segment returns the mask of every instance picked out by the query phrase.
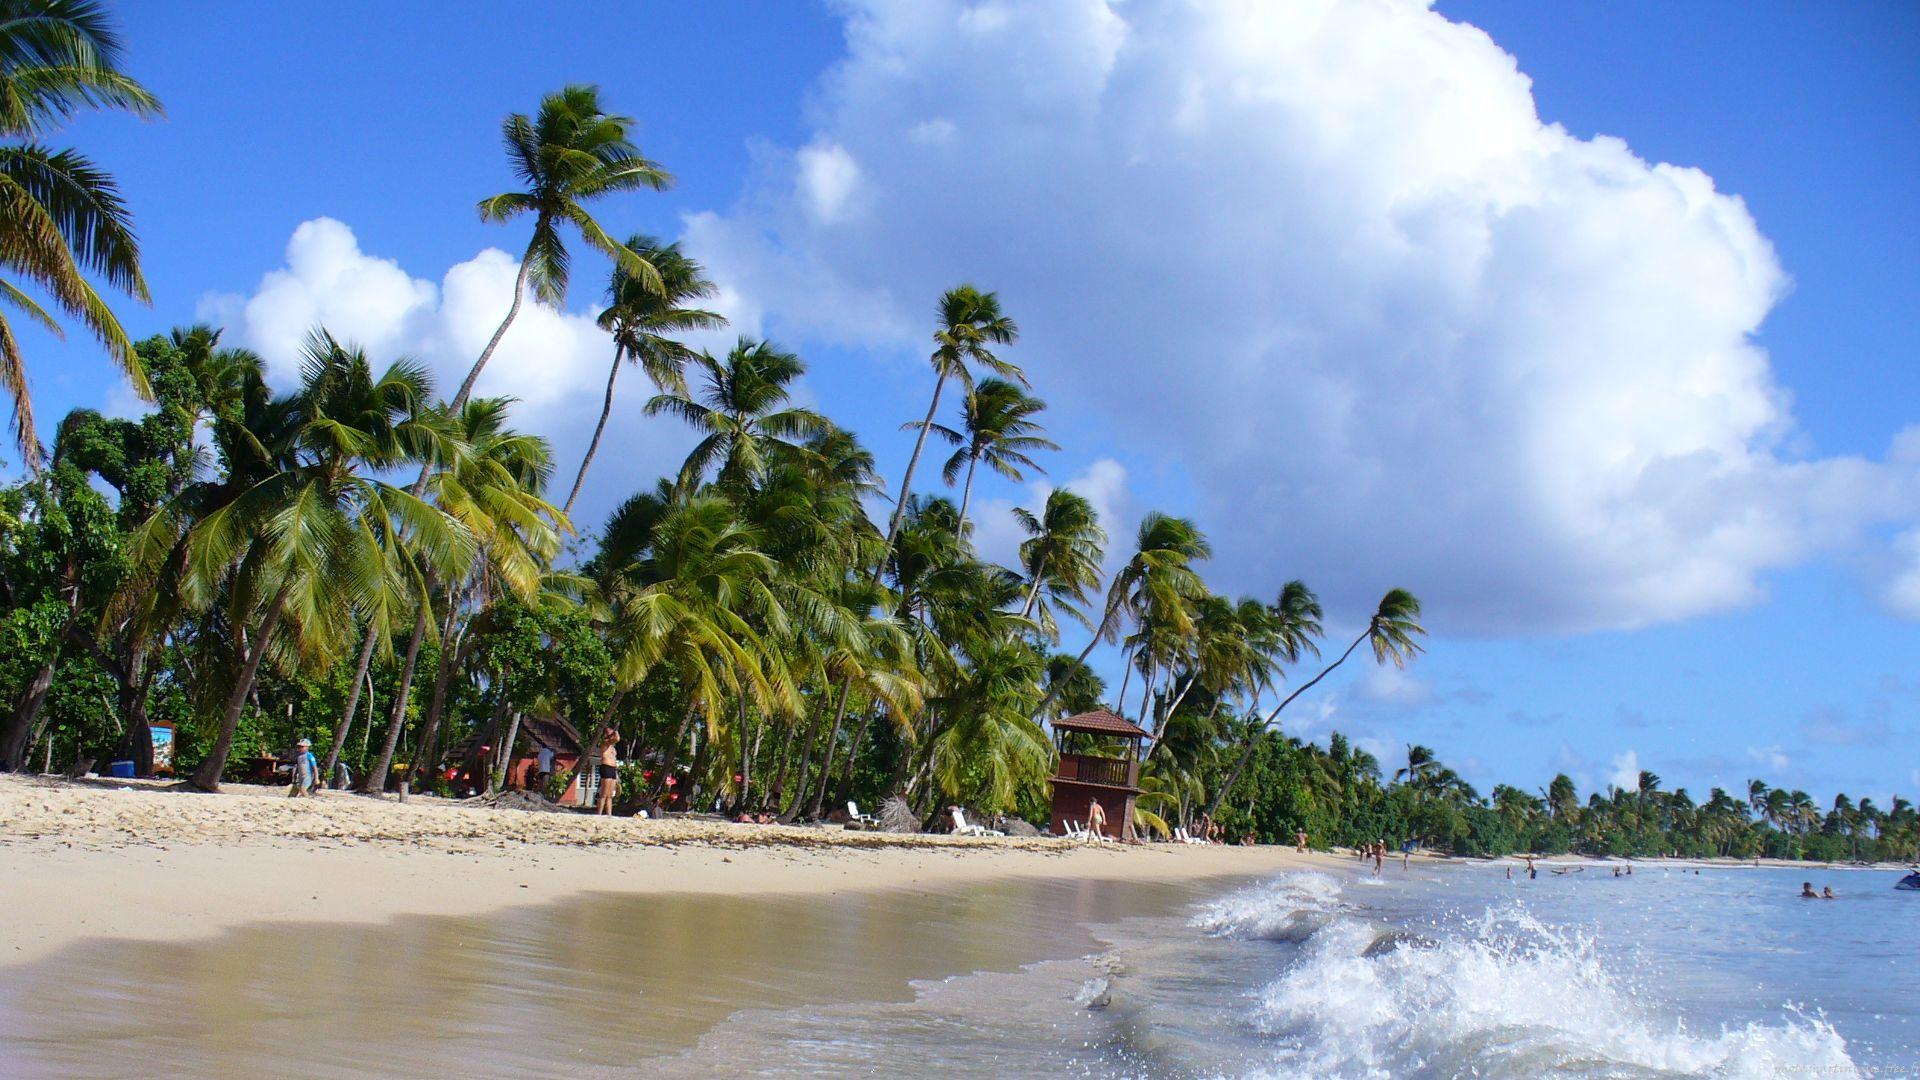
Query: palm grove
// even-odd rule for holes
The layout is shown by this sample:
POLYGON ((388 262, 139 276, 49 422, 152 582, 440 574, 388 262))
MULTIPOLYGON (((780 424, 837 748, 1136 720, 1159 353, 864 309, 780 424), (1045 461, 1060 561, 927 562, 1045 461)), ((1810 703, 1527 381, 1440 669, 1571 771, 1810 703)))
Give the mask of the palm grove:
MULTIPOLYGON (((1087 499, 1062 489, 1016 519, 1026 535, 1014 567, 985 562, 973 549, 973 493, 981 468, 1018 481, 1042 470, 1044 409, 1014 357, 1020 331, 995 294, 962 284, 932 309, 929 401, 898 489, 888 490, 856 435, 793 399, 805 361, 771 341, 742 339, 719 357, 684 345, 687 332, 722 327, 703 268, 674 244, 607 233, 594 214, 605 200, 670 184, 592 87, 569 86, 501 125, 514 189, 479 201, 481 219, 522 230, 518 288, 451 399, 406 358, 377 358, 314 327, 292 386, 270 387, 262 360, 201 325, 132 343, 89 279, 144 301, 137 241, 113 179, 77 152, 42 145, 74 113, 101 108, 158 116, 160 104, 119 66, 121 47, 102 8, 85 0, 0 0, 0 257, 7 308, 43 326, 83 325, 153 406, 136 420, 76 409, 40 445, 20 346, 0 316, 0 376, 10 396, 25 479, 0 493, 1 764, 17 770, 128 757, 150 775, 154 721, 174 726, 181 775, 212 791, 250 758, 307 737, 371 791, 447 786, 439 764, 469 745, 514 746, 523 717, 552 714, 621 731, 635 804, 766 809, 790 820, 814 818, 845 800, 898 796, 925 820, 947 803, 1044 822, 1053 755, 1046 720, 1102 706, 1124 712, 1156 735, 1144 764, 1138 829, 1162 833, 1210 813, 1231 835, 1276 840, 1303 828, 1321 845, 1410 837, 1462 853, 1512 850, 1912 856, 1917 839, 1913 807, 1840 799, 1822 814, 1798 791, 1695 800, 1652 779, 1579 802, 1564 775, 1536 795, 1501 785, 1486 799, 1419 746, 1392 772, 1336 734, 1325 749, 1281 733, 1285 708, 1349 659, 1402 665, 1420 651, 1419 602, 1392 589, 1352 639, 1325 642, 1319 600, 1297 580, 1267 600, 1213 595, 1199 574, 1210 547, 1191 520, 1149 513, 1131 536, 1110 536, 1087 499), (561 306, 583 247, 611 263, 600 316, 610 360, 599 423, 573 475, 558 475, 548 442, 515 426, 511 400, 473 396, 478 379, 527 302, 561 306), (680 469, 625 500, 587 543, 570 517, 616 407, 629 422, 685 425, 697 439, 680 469), (1122 650, 1126 667, 1112 693, 1086 662, 1102 641, 1122 650), (620 396, 622 375, 646 381, 646 399, 620 396)), ((505 755, 493 754, 487 786, 505 782, 505 755)))

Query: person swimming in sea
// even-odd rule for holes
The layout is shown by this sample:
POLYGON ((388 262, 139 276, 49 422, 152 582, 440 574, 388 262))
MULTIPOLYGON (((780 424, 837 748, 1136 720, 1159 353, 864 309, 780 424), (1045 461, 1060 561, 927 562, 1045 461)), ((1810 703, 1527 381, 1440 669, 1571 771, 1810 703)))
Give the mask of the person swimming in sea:
POLYGON ((1820 895, 1814 891, 1811 882, 1803 882, 1803 889, 1800 898, 1807 899, 1821 899, 1820 895))
POLYGON ((1821 899, 1833 899, 1838 898, 1830 886, 1823 886, 1821 899))

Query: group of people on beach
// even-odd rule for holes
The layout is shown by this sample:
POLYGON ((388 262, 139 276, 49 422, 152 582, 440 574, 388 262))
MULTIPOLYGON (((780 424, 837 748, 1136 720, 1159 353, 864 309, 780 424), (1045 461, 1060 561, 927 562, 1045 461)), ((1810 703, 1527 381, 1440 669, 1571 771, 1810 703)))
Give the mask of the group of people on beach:
MULTIPOLYGON (((1374 873, 1377 877, 1382 872, 1385 858, 1388 857, 1389 851, 1387 842, 1383 839, 1361 845, 1356 851, 1357 858, 1363 864, 1370 858, 1374 864, 1374 873)), ((1407 868, 1413 843, 1410 841, 1401 848, 1403 870, 1407 868)))

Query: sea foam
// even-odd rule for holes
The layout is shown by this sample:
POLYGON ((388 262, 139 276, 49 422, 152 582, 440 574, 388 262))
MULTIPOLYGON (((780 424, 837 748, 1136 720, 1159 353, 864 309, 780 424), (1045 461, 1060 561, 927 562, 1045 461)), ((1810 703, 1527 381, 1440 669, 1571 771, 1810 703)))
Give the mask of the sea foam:
POLYGON ((1840 1035, 1820 1017, 1788 1013, 1778 1022, 1699 1032, 1646 998, 1598 955, 1593 939, 1537 920, 1519 904, 1428 937, 1412 937, 1341 909, 1337 881, 1317 874, 1297 876, 1235 894, 1206 908, 1194 921, 1205 930, 1234 936, 1299 942, 1285 973, 1257 993, 1252 1022, 1272 1040, 1273 1059, 1265 1074, 1277 1077, 1538 1076, 1656 1076, 1775 1077, 1786 1074, 1861 1077, 1840 1035))

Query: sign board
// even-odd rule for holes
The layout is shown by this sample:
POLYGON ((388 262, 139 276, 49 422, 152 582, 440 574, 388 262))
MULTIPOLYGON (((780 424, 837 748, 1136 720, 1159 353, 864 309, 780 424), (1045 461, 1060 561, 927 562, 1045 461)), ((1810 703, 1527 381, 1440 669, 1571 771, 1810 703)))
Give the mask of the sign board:
POLYGON ((174 730, 171 725, 156 723, 150 728, 153 745, 153 765, 155 775, 163 775, 172 776, 173 770, 174 730))

